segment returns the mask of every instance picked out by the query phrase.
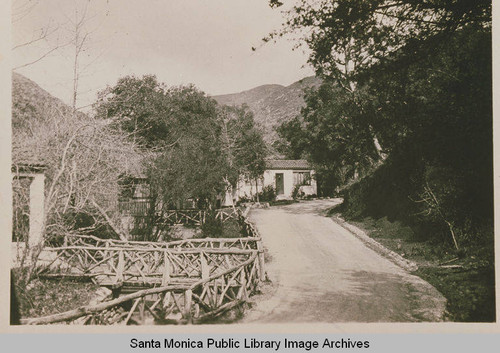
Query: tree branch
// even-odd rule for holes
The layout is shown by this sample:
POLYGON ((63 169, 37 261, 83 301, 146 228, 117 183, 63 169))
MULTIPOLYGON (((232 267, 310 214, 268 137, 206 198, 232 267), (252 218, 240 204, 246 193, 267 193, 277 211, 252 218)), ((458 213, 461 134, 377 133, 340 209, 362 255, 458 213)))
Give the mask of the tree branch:
POLYGON ((117 235, 119 236, 120 240, 126 241, 128 240, 126 236, 124 235, 123 235, 122 231, 118 228, 107 214, 105 210, 92 198, 90 200, 93 205, 101 214, 105 219, 108 224, 117 235))

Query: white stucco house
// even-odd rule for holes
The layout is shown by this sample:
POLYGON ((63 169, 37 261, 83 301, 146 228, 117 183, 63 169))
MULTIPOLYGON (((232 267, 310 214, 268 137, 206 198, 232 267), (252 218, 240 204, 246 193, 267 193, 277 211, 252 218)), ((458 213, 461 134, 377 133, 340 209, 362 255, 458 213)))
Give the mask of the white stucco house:
MULTIPOLYGON (((281 200, 292 199, 292 194, 297 184, 300 191, 304 196, 317 194, 317 185, 315 177, 315 172, 307 160, 294 160, 268 159, 266 162, 266 168, 262 176, 258 181, 241 179, 233 193, 232 198, 234 203, 243 198, 251 199, 257 192, 261 192, 263 188, 270 185, 276 190, 276 199, 281 200)), ((225 205, 231 205, 231 195, 226 194, 225 205)))

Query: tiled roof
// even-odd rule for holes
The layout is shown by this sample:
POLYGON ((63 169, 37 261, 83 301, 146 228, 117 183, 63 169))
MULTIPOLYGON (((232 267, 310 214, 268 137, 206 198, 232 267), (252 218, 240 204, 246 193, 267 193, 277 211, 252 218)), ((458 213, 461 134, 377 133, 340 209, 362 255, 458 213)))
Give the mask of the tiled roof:
POLYGON ((269 159, 271 160, 266 160, 266 169, 303 169, 301 170, 307 169, 311 169, 311 166, 307 160, 279 160, 269 159))

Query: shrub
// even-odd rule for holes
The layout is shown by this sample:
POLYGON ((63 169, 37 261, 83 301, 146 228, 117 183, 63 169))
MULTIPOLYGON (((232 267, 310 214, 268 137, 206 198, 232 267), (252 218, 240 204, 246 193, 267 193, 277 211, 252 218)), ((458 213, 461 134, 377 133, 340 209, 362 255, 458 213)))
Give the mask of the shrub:
POLYGON ((213 212, 207 212, 206 214, 205 221, 201 227, 202 233, 202 237, 212 237, 216 238, 220 237, 223 231, 223 226, 221 220, 217 219, 216 217, 216 213, 212 211, 213 212))
POLYGON ((270 202, 275 200, 276 198, 276 192, 274 187, 272 186, 274 185, 268 185, 263 188, 263 189, 259 194, 259 201, 264 202, 270 202))
POLYGON ((301 190, 301 186, 300 184, 296 184, 294 188, 291 195, 294 200, 296 200, 305 196, 304 192, 301 190))
POLYGON ((245 195, 244 196, 240 196, 237 202, 236 203, 237 206, 243 203, 246 203, 251 201, 251 199, 245 192, 245 195))

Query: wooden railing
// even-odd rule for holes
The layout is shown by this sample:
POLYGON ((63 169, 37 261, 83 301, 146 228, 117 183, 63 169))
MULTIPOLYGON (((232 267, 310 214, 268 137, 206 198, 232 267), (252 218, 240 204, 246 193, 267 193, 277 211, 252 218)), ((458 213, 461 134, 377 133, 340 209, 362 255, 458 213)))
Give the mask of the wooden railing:
POLYGON ((223 209, 217 209, 216 212, 216 219, 220 219, 223 223, 226 221, 230 219, 238 220, 242 217, 242 213, 240 209, 238 208, 225 208, 223 209))
MULTIPOLYGON (((251 236, 239 238, 202 238, 178 240, 170 242, 157 242, 135 241, 125 241, 113 239, 104 239, 93 236, 71 234, 66 236, 63 246, 82 246, 105 247, 132 247, 157 248, 161 249, 168 248, 227 248, 250 249, 257 249, 257 242, 261 239, 258 237, 253 237, 251 236)), ((249 234, 247 231, 245 234, 249 234)))
MULTIPOLYGON (((160 222, 169 225, 181 224, 190 225, 201 225, 205 222, 207 211, 195 209, 185 209, 183 210, 167 210, 161 212, 160 222)), ((132 201, 124 201, 120 203, 120 209, 124 214, 128 214, 135 217, 146 217, 148 213, 149 205, 147 202, 142 201, 138 202, 132 201)), ((226 208, 215 210, 215 218, 225 222, 230 219, 238 220, 241 214, 240 209, 226 208)))
POLYGON ((244 262, 254 254, 257 250, 249 250, 225 248, 175 248, 119 247, 68 246, 64 247, 44 249, 48 253, 54 252, 54 256, 48 256, 51 260, 46 271, 40 275, 47 277, 88 277, 101 286, 143 286, 166 285, 170 283, 189 282, 197 278, 202 278, 204 274, 212 275, 226 270, 244 262))
MULTIPOLYGON (((162 213, 162 223, 170 225, 179 224, 196 225, 200 226, 205 223, 207 215, 207 211, 204 210, 189 209, 185 210, 167 210, 162 213)), ((215 218, 219 220, 224 223, 228 220, 233 219, 238 221, 241 216, 241 211, 238 209, 227 208, 223 209, 219 209, 215 210, 215 218)))
POLYGON ((182 224, 187 225, 196 225, 200 226, 205 223, 206 212, 202 210, 169 210, 162 212, 162 218, 161 222, 168 225, 182 224))

